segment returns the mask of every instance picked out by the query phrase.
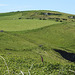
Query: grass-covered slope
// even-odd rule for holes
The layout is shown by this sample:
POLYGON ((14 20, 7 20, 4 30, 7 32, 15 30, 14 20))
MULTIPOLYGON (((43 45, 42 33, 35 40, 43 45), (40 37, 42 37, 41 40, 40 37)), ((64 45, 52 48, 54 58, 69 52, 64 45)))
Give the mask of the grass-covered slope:
POLYGON ((57 24, 61 22, 57 22, 52 20, 49 21, 48 19, 47 21, 43 20, 34 20, 36 19, 32 20, 23 19, 21 20, 1 20, 0 23, 0 30, 9 31, 18 31, 29 30, 36 29, 41 27, 48 26, 53 24, 57 24))
POLYGON ((22 13, 14 12, 10 12, 8 13, 0 13, 0 20, 15 20, 19 18, 20 16, 21 18, 22 13))
MULTIPOLYGON (((6 66, 8 66, 10 74, 14 75, 14 74, 16 75, 21 73, 21 70, 25 75, 30 74, 35 75, 35 74, 39 75, 40 74, 42 75, 47 74, 47 75, 51 74, 55 75, 59 74, 59 71, 61 75, 61 73, 68 74, 73 74, 72 72, 68 72, 69 70, 70 69, 75 70, 74 67, 74 63, 70 62, 62 57, 61 55, 53 50, 53 47, 55 50, 55 48, 59 49, 60 48, 59 45, 57 47, 53 42, 52 45, 49 39, 51 39, 51 41, 53 40, 49 37, 52 36, 50 34, 52 33, 48 33, 49 35, 49 36, 46 34, 46 30, 47 32, 51 29, 49 27, 49 30, 47 26, 47 28, 40 29, 35 30, 26 32, 25 31, 9 32, 3 31, 5 32, 0 32, 0 56, 4 57, 7 64, 8 65, 5 65, 5 64, 1 57, 0 58, 0 73, 1 75, 6 74, 8 75, 9 74, 7 70, 7 67, 6 66), (41 55, 43 58, 43 63, 41 57, 41 55), (63 69, 63 73, 62 71, 63 69)), ((58 35, 59 39, 62 39, 59 37, 58 35)), ((57 35, 56 33, 55 37, 57 35)), ((66 41, 65 39, 64 41, 66 41)))
POLYGON ((24 33, 24 31, 20 32, 15 32, 18 33, 17 35, 28 40, 29 41, 38 45, 44 45, 50 47, 48 48, 58 47, 56 48, 61 48, 66 50, 67 49, 71 51, 72 53, 72 51, 75 52, 74 50, 75 48, 75 22, 71 23, 68 23, 56 24, 49 26, 44 27, 34 30, 24 33))
POLYGON ((40 44, 43 44, 44 41, 44 44, 54 45, 54 46, 58 46, 58 47, 64 47, 64 48, 72 48, 72 49, 75 49, 75 23, 62 23, 62 24, 56 24, 56 25, 48 26, 48 27, 41 28, 39 31, 34 31, 34 32, 27 33, 28 37, 27 38, 30 36, 32 36, 30 37, 32 40, 35 40, 37 44, 38 43, 38 44, 40 43, 40 44), (34 37, 35 39, 33 39, 34 37), (40 39, 41 41, 39 41, 40 39), (33 34, 31 35, 31 34, 33 34), (32 37, 32 38, 31 37, 32 37))
POLYGON ((22 74, 27 75, 51 75, 49 74, 56 75, 62 75, 60 74, 67 75, 74 75, 75 67, 75 59, 74 55, 75 51, 75 22, 68 22, 75 19, 70 19, 67 17, 71 15, 69 14, 68 14, 52 11, 47 11, 41 10, 39 11, 24 11, 18 12, 4 13, 0 13, 0 75, 24 75, 22 74), (62 21, 62 18, 68 19, 66 20, 68 21, 64 21, 60 22, 61 19, 62 21), (55 18, 60 18, 59 22, 57 22, 55 18), (51 15, 48 15, 44 13, 51 13, 51 15), (53 17, 55 19, 52 19, 53 17), (49 19, 50 17, 51 19, 49 19), (38 19, 40 20, 37 20, 38 19), (72 53, 74 54, 71 54, 72 53))
POLYGON ((62 21, 69 21, 67 22, 71 21, 75 21, 73 17, 74 15, 75 17, 75 15, 64 13, 59 12, 55 11, 41 10, 36 10, 32 11, 20 11, 14 12, 4 13, 0 13, 0 20, 10 20, 23 19, 34 19, 45 20, 49 20, 62 21))

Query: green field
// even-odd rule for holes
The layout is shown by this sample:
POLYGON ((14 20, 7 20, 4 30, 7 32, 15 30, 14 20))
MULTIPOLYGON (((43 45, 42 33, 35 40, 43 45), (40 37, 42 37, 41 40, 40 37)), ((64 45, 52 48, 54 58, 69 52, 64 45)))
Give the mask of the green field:
POLYGON ((68 18, 69 14, 61 13, 62 14, 61 16, 57 15, 40 15, 41 12, 45 12, 54 13, 56 14, 61 12, 52 11, 48 11, 42 10, 44 11, 37 11, 38 13, 37 15, 36 11, 22 11, 7 13, 0 13, 0 75, 75 75, 75 59, 74 55, 75 51, 75 24, 74 19, 69 19, 68 18), (61 21, 63 22, 58 21, 58 23, 55 18, 55 17, 66 18, 69 20, 65 21, 61 21), (54 19, 51 19, 39 20, 40 16, 42 18, 54 17, 54 19), (21 19, 18 18, 21 17, 21 19), (30 16, 33 15, 32 17, 30 16), (73 22, 71 21, 73 20, 73 22), (42 60, 43 58, 43 62, 42 60), (31 19, 32 18, 34 19, 31 19), (74 54, 71 54, 72 53, 74 54))
POLYGON ((29 30, 36 29, 41 27, 48 26, 50 25, 60 23, 58 22, 52 21, 46 20, 48 21, 42 20, 28 20, 25 19, 21 20, 1 20, 0 23, 0 30, 9 31, 18 31, 29 30))

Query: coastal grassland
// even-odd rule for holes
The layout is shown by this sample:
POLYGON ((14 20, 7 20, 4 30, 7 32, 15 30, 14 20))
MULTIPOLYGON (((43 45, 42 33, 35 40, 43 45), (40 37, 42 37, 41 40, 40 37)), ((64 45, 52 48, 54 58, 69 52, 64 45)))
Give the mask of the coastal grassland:
POLYGON ((22 32, 17 32, 18 37, 20 34, 21 36, 20 37, 27 39, 29 41, 38 45, 45 45, 49 47, 53 46, 54 47, 62 48, 66 50, 67 49, 72 52, 72 51, 75 52, 74 50, 75 48, 75 22, 71 23, 73 22, 69 23, 56 24, 49 26, 48 26, 34 30, 27 32, 28 33, 22 32))
POLYGON ((43 50, 37 47, 38 48, 34 48, 22 49, 18 51, 18 50, 11 49, 13 50, 8 49, 10 50, 0 50, 0 56, 2 56, 5 60, 7 64, 7 65, 5 65, 4 61, 0 58, 0 74, 2 75, 6 74, 7 75, 14 75, 21 74, 22 71, 24 75, 28 75, 30 74, 35 75, 35 74, 39 75, 40 73, 41 75, 48 74, 46 75, 52 74, 57 75, 62 73, 66 75, 69 74, 75 74, 71 72, 68 70, 73 70, 74 72, 75 68, 74 63, 70 62, 69 62, 63 58, 58 54, 56 53, 52 50, 43 50), (41 61, 41 57, 39 56, 42 56, 44 61, 43 62, 41 61), (8 66, 9 70, 9 74, 7 68, 7 67, 5 66, 8 66))
POLYGON ((57 22, 50 20, 45 20, 47 21, 43 20, 37 20, 33 19, 35 20, 29 20, 23 19, 21 20, 1 20, 0 23, 0 30, 9 31, 18 31, 29 30, 36 29, 41 27, 48 26, 53 24, 57 24, 61 22, 57 22))
POLYGON ((23 13, 15 12, 11 12, 7 13, 0 13, 0 20, 14 20, 19 19, 20 16, 21 18, 22 14, 23 13))
POLYGON ((34 75, 38 74, 37 75, 41 74, 42 75, 47 75, 51 74, 56 75, 66 74, 64 75, 70 74, 68 75, 72 74, 74 75, 75 65, 74 67, 75 63, 73 62, 71 62, 62 57, 61 54, 58 53, 53 50, 53 48, 56 49, 60 49, 71 53, 73 52, 74 54, 75 50, 74 52, 75 47, 74 49, 75 41, 74 43, 75 37, 75 24, 74 22, 72 23, 67 23, 55 24, 48 26, 46 26, 44 27, 31 30, 30 29, 26 31, 27 30, 21 31, 22 30, 14 31, 10 31, 10 30, 8 31, 0 32, 0 56, 2 56, 5 60, 7 64, 6 66, 5 64, 1 57, 0 60, 0 74, 2 75, 6 74, 7 75, 9 74, 7 70, 7 66, 6 68, 7 65, 9 68, 10 75, 12 74, 13 75, 22 74, 23 71, 24 75, 30 74, 34 75), (43 61, 42 63, 41 56, 43 57, 43 61))
MULTIPOLYGON (((60 15, 55 16, 55 15, 44 16, 40 15, 40 12, 46 12, 48 13, 49 11, 39 11, 37 14, 37 11, 26 11, 24 12, 16 12, 0 14, 0 75, 34 75, 68 75, 75 75, 75 62, 70 62, 72 61, 66 60, 63 56, 62 58, 61 54, 53 50, 56 49, 57 49, 71 53, 75 53, 75 22, 70 22, 69 24, 66 20, 66 22, 57 22, 53 20, 39 20, 35 18, 40 18, 40 17, 44 18, 53 17, 64 18, 62 17, 68 18, 69 13, 67 16, 64 13, 59 16, 60 15), (31 14, 34 19, 25 19, 27 18, 31 18, 31 14), (9 73, 7 67, 8 65, 9 71, 9 73), (7 65, 5 63, 4 61, 6 61, 7 65), (43 62, 42 60, 43 57, 43 62), (41 57, 42 55, 42 59, 41 57), (22 19, 19 19, 20 18, 22 19), (1 31, 2 30, 4 31, 1 31)), ((51 11, 50 12, 54 13, 58 13, 59 12, 55 12, 51 11)))
POLYGON ((35 10, 33 11, 23 11, 22 14, 22 18, 36 18, 34 19, 43 18, 47 18, 45 19, 52 18, 64 18, 69 19, 68 16, 73 14, 60 13, 62 12, 55 11, 43 10, 35 10), (50 13, 61 14, 59 15, 43 15, 40 13, 50 13))
POLYGON ((69 16, 74 16, 74 15, 60 12, 56 11, 42 10, 34 10, 30 11, 20 11, 12 12, 4 13, 0 13, 0 20, 12 20, 25 19, 33 19, 46 20, 53 20, 61 22, 59 21, 65 21, 70 22, 75 21, 75 19, 73 18, 69 18, 69 16), (45 15, 48 13, 50 13, 50 15, 45 15), (45 14, 42 14, 43 13, 45 14))

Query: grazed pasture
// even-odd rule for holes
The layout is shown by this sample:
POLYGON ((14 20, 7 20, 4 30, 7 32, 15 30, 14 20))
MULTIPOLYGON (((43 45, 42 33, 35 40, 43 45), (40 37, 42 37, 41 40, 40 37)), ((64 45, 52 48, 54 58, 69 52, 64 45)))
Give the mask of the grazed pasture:
POLYGON ((28 20, 24 19, 22 20, 1 20, 0 23, 0 30, 9 31, 18 31, 29 30, 36 29, 41 27, 48 26, 53 24, 57 24, 61 22, 57 22, 50 20, 52 21, 48 20, 47 21, 41 20, 34 20, 36 19, 32 20, 28 20))
MULTIPOLYGON (((18 12, 18 14, 16 13, 13 14, 13 12, 10 14, 0 14, 1 17, 0 18, 1 19, 0 22, 0 75, 51 75, 75 75, 75 63, 74 61, 72 62, 68 60, 65 59, 63 55, 62 57, 63 54, 59 53, 59 51, 54 51, 57 50, 63 51, 70 54, 71 53, 75 53, 75 22, 70 22, 70 23, 66 21, 67 22, 57 22, 54 20, 48 20, 30 19, 18 19, 21 15, 25 16, 26 17, 30 15, 25 15, 25 14, 23 11, 22 13, 18 12), (41 59, 42 56, 43 62, 41 59), (14 18, 15 18, 17 19, 13 19, 14 18), (8 20, 7 18, 8 16, 8 20)), ((36 15, 35 17, 38 15, 34 14, 36 15)), ((47 10, 46 12, 48 12, 47 10)), ((64 15, 66 15, 65 13, 64 15)), ((67 15, 69 15, 68 13, 67 15)), ((28 11, 27 12, 28 14, 28 11)))

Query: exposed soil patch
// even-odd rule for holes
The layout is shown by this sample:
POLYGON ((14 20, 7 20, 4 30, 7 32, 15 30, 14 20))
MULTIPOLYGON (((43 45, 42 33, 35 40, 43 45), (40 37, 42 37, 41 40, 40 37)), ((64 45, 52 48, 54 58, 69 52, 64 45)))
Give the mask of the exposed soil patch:
POLYGON ((69 53, 65 51, 63 51, 59 49, 52 49, 55 51, 61 54, 61 56, 67 60, 72 61, 70 62, 75 62, 75 53, 69 53))

